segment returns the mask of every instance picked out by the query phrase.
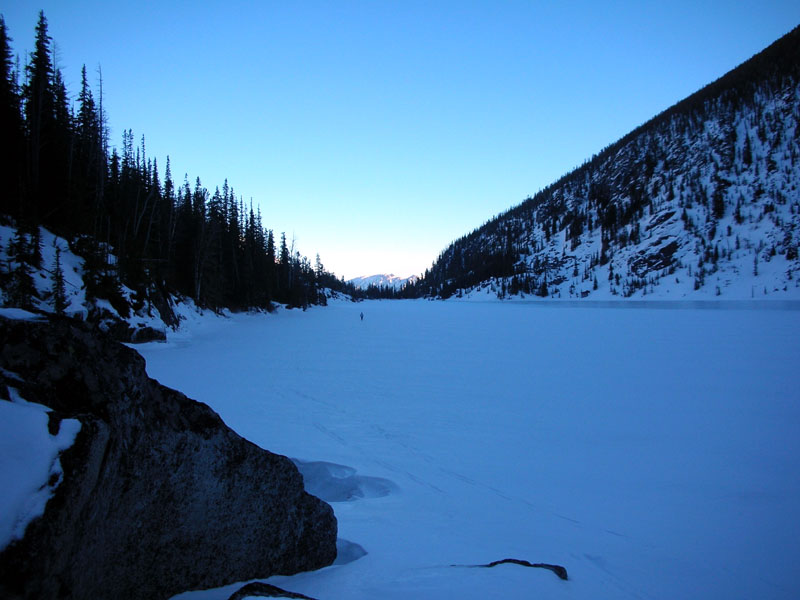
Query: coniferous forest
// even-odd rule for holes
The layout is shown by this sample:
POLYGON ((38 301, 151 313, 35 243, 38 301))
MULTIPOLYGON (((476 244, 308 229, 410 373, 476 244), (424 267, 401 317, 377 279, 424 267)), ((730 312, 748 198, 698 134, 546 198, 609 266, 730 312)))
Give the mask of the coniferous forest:
POLYGON ((121 151, 109 142, 101 76, 94 90, 83 66, 78 94, 72 95, 54 61, 54 51, 45 16, 41 11, 35 31, 35 47, 22 68, 12 52, 12 39, 0 15, 0 128, 3 139, 0 173, 4 186, 0 200, 0 216, 18 226, 18 238, 9 242, 9 253, 14 255, 23 273, 8 273, 10 291, 18 288, 20 297, 35 291, 25 284, 25 270, 41 267, 37 240, 40 225, 70 241, 71 249, 83 258, 87 298, 107 298, 116 306, 126 303, 120 292, 122 284, 135 291, 135 302, 151 302, 175 293, 192 299, 200 306, 215 309, 271 308, 273 301, 296 307, 325 303, 324 289, 355 292, 352 288, 325 270, 318 255, 313 264, 297 252, 282 232, 279 239, 264 225, 260 210, 244 203, 227 181, 210 191, 199 179, 175 182, 168 157, 163 166, 147 153, 145 136, 137 138, 130 129, 123 132, 121 151))

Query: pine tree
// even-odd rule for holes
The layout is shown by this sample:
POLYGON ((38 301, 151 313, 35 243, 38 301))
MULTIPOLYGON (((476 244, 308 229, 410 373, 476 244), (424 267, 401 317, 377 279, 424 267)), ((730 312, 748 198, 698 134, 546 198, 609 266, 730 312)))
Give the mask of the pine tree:
POLYGON ((324 306, 328 303, 323 290, 325 270, 318 253, 317 252, 314 269, 314 284, 316 299, 316 303, 324 306))
POLYGON ((0 179, 3 183, 4 190, 0 197, 0 213, 19 216, 22 210, 21 199, 24 169, 22 158, 24 154, 24 141, 23 122, 21 112, 21 100, 17 82, 17 74, 14 70, 10 45, 11 39, 8 35, 4 19, 0 14, 0 129, 3 133, 3 141, 0 145, 0 179))
POLYGON ((8 249, 10 280, 8 288, 8 305, 28 310, 33 307, 33 298, 38 297, 32 273, 29 243, 21 229, 17 229, 8 249))
POLYGON ((47 174, 47 147, 52 141, 55 111, 55 97, 52 84, 54 72, 50 54, 51 39, 47 31, 47 22, 41 10, 36 29, 35 48, 26 67, 27 73, 27 82, 23 89, 27 138, 28 188, 31 202, 26 203, 26 211, 21 218, 38 223, 44 208, 39 206, 42 201, 42 180, 47 174))
POLYGON ((279 260, 279 292, 283 297, 284 302, 288 297, 290 285, 290 277, 291 259, 289 250, 287 245, 285 232, 282 232, 281 236, 279 260))
POLYGON ((68 305, 63 269, 61 263, 61 253, 60 248, 56 245, 54 264, 52 274, 52 284, 50 296, 56 314, 63 315, 68 305))
POLYGON ((277 275, 276 252, 273 232, 271 229, 267 231, 266 252, 267 286, 270 300, 274 299, 278 286, 277 275))
POLYGON ((42 268, 42 260, 41 243, 40 228, 36 225, 29 234, 29 238, 27 252, 27 259, 29 263, 33 268, 38 269, 42 268))
POLYGON ((546 279, 543 279, 537 291, 537 295, 541 297, 547 297, 548 295, 548 288, 546 279))
POLYGON ((83 231, 93 232, 95 228, 94 219, 102 210, 102 194, 106 163, 102 140, 102 130, 99 113, 87 80, 85 64, 81 71, 81 87, 78 97, 78 111, 75 124, 75 166, 73 170, 72 203, 78 215, 78 228, 83 231))
POLYGON ((742 160, 745 165, 749 167, 752 163, 752 152, 750 138, 749 134, 746 134, 743 149, 742 156, 742 160))

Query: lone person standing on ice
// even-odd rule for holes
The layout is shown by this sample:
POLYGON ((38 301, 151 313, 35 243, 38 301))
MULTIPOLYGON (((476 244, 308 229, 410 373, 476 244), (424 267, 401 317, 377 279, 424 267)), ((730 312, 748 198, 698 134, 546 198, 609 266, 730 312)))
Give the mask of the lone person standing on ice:
POLYGON ((364 314, 362 311, 360 314, 360 319, 362 322, 364 318, 364 314))

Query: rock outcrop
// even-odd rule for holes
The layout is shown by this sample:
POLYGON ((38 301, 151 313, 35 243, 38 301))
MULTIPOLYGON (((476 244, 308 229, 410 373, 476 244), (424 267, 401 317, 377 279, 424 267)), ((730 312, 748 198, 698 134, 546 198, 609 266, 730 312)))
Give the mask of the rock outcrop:
POLYGON ((244 586, 228 598, 228 600, 246 600, 251 598, 266 597, 286 598, 300 600, 316 600, 308 596, 285 590, 272 585, 260 582, 253 582, 244 586))
POLYGON ((330 506, 305 492, 301 475, 289 459, 259 448, 228 429, 213 410, 147 377, 141 355, 107 337, 91 331, 88 325, 67 319, 38 322, 0 320, 0 398, 10 399, 7 386, 15 388, 21 397, 50 407, 51 430, 64 418, 77 418, 82 424, 74 445, 61 455, 64 477, 41 517, 30 524, 23 539, 11 543, 0 555, 0 598, 167 598, 179 592, 319 568, 332 563, 336 556, 337 523, 330 506))
POLYGON ((162 329, 156 329, 134 318, 124 319, 104 309, 93 308, 89 311, 88 320, 100 331, 108 334, 116 341, 127 343, 142 343, 154 341, 166 341, 166 331, 162 329))

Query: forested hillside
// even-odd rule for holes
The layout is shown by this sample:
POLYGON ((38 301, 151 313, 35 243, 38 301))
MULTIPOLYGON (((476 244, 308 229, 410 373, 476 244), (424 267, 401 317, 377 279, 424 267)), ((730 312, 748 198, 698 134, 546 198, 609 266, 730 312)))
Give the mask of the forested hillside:
POLYGON ((176 294, 193 299, 198 305, 215 309, 269 308, 274 301, 298 307, 325 302, 324 289, 344 289, 346 285, 324 270, 318 255, 314 265, 280 235, 279 242, 263 222, 260 211, 244 203, 227 181, 210 191, 199 179, 175 182, 168 157, 161 168, 155 157, 148 155, 144 135, 137 139, 131 130, 123 132, 121 151, 109 144, 101 76, 94 90, 83 67, 80 89, 74 98, 66 88, 61 71, 54 66, 54 47, 42 12, 35 33, 35 48, 22 68, 13 53, 4 21, 0 18, 0 125, 3 135, 3 151, 0 169, 3 190, 0 196, 0 220, 15 229, 14 238, 0 240, 9 258, 0 268, 4 304, 29 308, 38 293, 30 278, 38 269, 55 270, 55 265, 41 265, 40 225, 69 241, 71 251, 83 257, 83 277, 87 300, 105 298, 122 305, 128 301, 121 291, 122 284, 133 291, 135 304, 176 294))
POLYGON ((714 82, 650 120, 534 196, 451 244, 414 288, 417 294, 436 296, 534 295, 561 298, 658 296, 672 298, 715 296, 747 298, 769 295, 798 296, 800 220, 800 28, 796 28, 767 49, 714 82))

